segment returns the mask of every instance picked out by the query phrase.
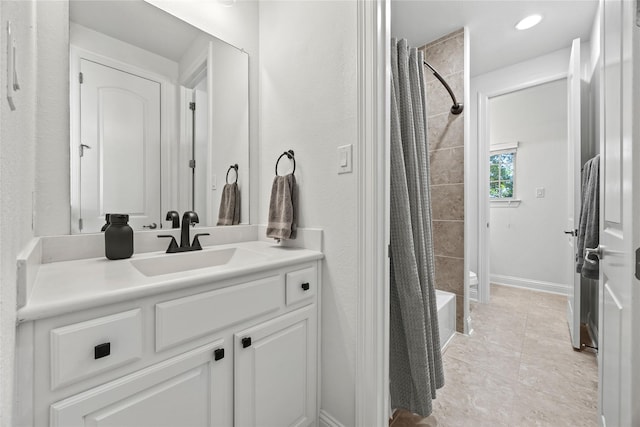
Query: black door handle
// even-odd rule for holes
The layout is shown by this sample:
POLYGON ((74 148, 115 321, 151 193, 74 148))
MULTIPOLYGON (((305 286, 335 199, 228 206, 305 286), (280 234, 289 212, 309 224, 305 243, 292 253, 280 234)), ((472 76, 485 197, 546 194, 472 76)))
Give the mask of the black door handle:
POLYGON ((310 284, 307 282, 301 284, 301 288, 305 291, 309 290, 310 288, 310 284))

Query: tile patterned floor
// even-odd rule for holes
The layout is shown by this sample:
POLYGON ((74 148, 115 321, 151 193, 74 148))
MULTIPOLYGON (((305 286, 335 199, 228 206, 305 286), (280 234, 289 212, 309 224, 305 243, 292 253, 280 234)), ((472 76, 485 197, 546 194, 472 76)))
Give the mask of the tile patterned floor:
POLYGON ((484 426, 499 427, 503 426, 516 427, 541 426, 555 427, 576 426, 584 427, 597 426, 597 362, 594 353, 574 351, 570 343, 566 317, 566 297, 514 288, 492 285, 490 304, 473 304, 472 311, 474 333, 470 336, 456 335, 443 355, 445 371, 445 387, 438 391, 432 415, 425 419, 405 411, 397 411, 389 427, 437 426, 442 427, 484 426))

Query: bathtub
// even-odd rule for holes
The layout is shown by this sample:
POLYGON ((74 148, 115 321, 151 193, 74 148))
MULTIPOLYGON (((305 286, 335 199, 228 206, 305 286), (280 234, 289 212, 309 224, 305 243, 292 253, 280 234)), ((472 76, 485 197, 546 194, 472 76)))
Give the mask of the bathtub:
POLYGON ((440 345, 441 351, 444 351, 448 344, 455 334, 456 328, 456 295, 447 291, 436 290, 437 312, 439 325, 440 345))

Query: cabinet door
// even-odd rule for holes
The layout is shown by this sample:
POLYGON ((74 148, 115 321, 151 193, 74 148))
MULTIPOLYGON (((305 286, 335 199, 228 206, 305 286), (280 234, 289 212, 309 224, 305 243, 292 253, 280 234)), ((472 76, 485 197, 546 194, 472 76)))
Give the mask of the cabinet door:
POLYGON ((227 426, 231 424, 228 402, 230 391, 229 375, 225 375, 225 370, 231 372, 231 357, 220 358, 221 354, 218 350, 223 348, 223 341, 220 340, 121 378, 53 404, 50 411, 50 425, 63 427, 80 426, 105 427, 148 427, 227 426))
POLYGON ((235 388, 234 413, 236 426, 249 427, 257 426, 266 427, 305 426, 314 424, 316 417, 316 387, 317 381, 316 354, 317 340, 315 304, 235 334, 234 368, 235 388))

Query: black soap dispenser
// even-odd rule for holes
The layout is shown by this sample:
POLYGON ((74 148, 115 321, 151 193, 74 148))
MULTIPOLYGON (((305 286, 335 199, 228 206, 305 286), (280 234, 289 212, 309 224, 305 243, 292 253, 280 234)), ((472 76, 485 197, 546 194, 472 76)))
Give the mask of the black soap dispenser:
POLYGON ((125 214, 110 214, 109 219, 109 224, 105 231, 105 254, 108 259, 114 260, 130 258, 133 253, 133 230, 128 224, 129 216, 125 214))

